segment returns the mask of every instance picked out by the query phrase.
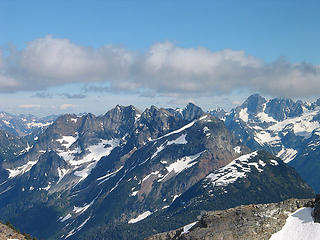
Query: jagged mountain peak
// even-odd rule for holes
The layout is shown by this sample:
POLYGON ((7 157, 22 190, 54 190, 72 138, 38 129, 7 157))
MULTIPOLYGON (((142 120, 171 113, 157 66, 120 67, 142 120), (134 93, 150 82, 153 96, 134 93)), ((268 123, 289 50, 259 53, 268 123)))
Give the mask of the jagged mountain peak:
POLYGON ((150 117, 160 115, 164 113, 165 109, 156 107, 157 106, 152 105, 152 106, 149 107, 151 108, 147 108, 142 112, 142 116, 146 117, 150 117))
POLYGON ((303 103, 300 101, 296 101, 296 102, 291 99, 283 98, 276 98, 269 100, 266 105, 265 113, 272 117, 278 121, 282 121, 288 118, 301 116, 303 113, 303 103))
POLYGON ((200 117, 204 114, 204 112, 201 108, 196 105, 192 103, 188 103, 188 105, 183 109, 182 113, 183 115, 185 120, 190 121, 200 117))
POLYGON ((267 102, 267 100, 263 97, 258 94, 254 94, 250 96, 249 96, 241 106, 243 108, 247 108, 247 112, 250 114, 256 114, 263 111, 263 104, 267 102))
MULTIPOLYGON (((79 117, 75 114, 66 113, 68 114, 64 114, 60 116, 55 120, 54 124, 61 123, 65 123, 71 121, 72 119, 76 119, 79 117)), ((89 114, 85 115, 85 116, 89 116, 87 115, 89 114)))
MULTIPOLYGON (((218 204, 223 207, 225 202, 229 201, 225 196, 224 190, 231 194, 236 189, 230 204, 242 204, 263 195, 263 191, 257 190, 256 185, 267 192, 271 192, 269 199, 276 199, 279 188, 269 189, 264 183, 273 180, 270 176, 278 175, 282 176, 281 181, 286 177, 289 183, 296 183, 297 177, 293 172, 284 168, 284 163, 272 156, 268 157, 259 152, 251 158, 239 159, 239 156, 252 152, 224 126, 224 122, 205 112, 199 107, 191 103, 184 109, 173 110, 151 106, 142 113, 132 106, 117 106, 103 115, 97 116, 89 114, 80 117, 72 114, 67 114, 60 117, 34 142, 32 148, 23 154, 19 163, 5 166, 6 178, 0 182, 0 210, 8 217, 16 208, 6 210, 7 203, 32 199, 32 203, 26 206, 14 217, 23 219, 30 209, 38 212, 39 206, 44 206, 55 212, 48 219, 55 224, 53 228, 57 235, 52 237, 51 233, 41 232, 40 237, 46 239, 51 238, 81 239, 83 234, 95 232, 97 226, 105 231, 114 231, 113 227, 132 225, 139 222, 143 217, 160 215, 167 209, 170 218, 171 211, 175 212, 174 202, 180 203, 182 208, 192 202, 194 198, 184 194, 196 184, 201 183, 198 189, 207 202, 212 199, 209 190, 213 190, 218 198, 218 204), (235 180, 223 189, 208 189, 215 186, 209 178, 208 188, 204 188, 203 180, 211 173, 219 177, 214 183, 227 179, 235 180), (249 187, 251 198, 242 195, 249 187), (266 177, 257 180, 253 174, 266 177), (232 178, 236 174, 244 177, 232 178), (41 200, 48 198, 50 203, 41 200), (239 189, 237 183, 242 184, 239 189), (187 201, 180 201, 182 197, 187 201)), ((251 109, 250 105, 265 103, 261 96, 250 96, 246 107, 251 109)), ((304 187, 309 194, 309 188, 298 181, 299 185, 291 184, 297 192, 304 187)), ((103 232, 101 236, 105 239, 112 239, 108 233, 103 232)), ((119 238, 126 239, 121 233, 119 238)), ((285 191, 284 197, 290 195, 285 191)), ((134 239, 136 234, 128 237, 134 239)), ((247 112, 254 112, 256 108, 247 112)))
POLYGON ((317 190, 320 188, 317 180, 313 181, 315 175, 319 175, 317 159, 320 144, 319 143, 320 115, 319 106, 320 100, 314 103, 310 103, 299 100, 294 100, 287 98, 275 98, 265 101, 258 95, 252 95, 242 105, 232 110, 230 114, 226 116, 226 124, 229 129, 240 138, 245 145, 252 149, 266 149, 277 156, 290 165, 295 167, 297 170, 312 187, 317 190), (259 112, 250 111, 249 102, 253 105, 254 110, 260 108, 259 112))
POLYGON ((61 169, 67 169, 68 167, 68 163, 60 156, 54 151, 47 151, 47 152, 40 156, 39 159, 38 163, 31 168, 30 172, 30 176, 31 182, 34 178, 38 178, 37 183, 43 185, 40 187, 47 187, 48 183, 48 180, 52 185, 54 181, 58 181, 61 173, 60 174, 61 169))
POLYGON ((246 99, 241 105, 231 111, 237 113, 242 112, 249 115, 254 117, 258 114, 262 112, 273 118, 277 121, 281 121, 285 120, 289 118, 301 116, 306 108, 310 110, 314 109, 316 103, 310 104, 305 103, 300 100, 295 101, 289 98, 273 98, 268 100, 262 96, 258 94, 253 94, 246 99))
POLYGON ((319 106, 320 106, 320 98, 318 98, 315 102, 316 105, 319 106))
POLYGON ((110 112, 115 111, 135 111, 139 113, 141 112, 136 108, 136 107, 132 105, 126 105, 128 106, 118 105, 120 104, 117 105, 112 109, 108 111, 112 111, 110 112))
POLYGON ((137 108, 132 105, 127 106, 118 105, 107 112, 103 117, 110 118, 113 120, 129 118, 135 118, 136 116, 141 114, 141 113, 137 108))
POLYGON ((212 115, 222 120, 225 120, 227 112, 222 108, 218 107, 213 109, 212 109, 209 111, 208 112, 212 115))

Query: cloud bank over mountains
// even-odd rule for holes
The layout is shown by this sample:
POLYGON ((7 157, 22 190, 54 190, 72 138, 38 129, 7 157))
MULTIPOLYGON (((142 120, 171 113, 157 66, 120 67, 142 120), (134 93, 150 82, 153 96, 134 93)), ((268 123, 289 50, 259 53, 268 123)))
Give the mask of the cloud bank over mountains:
MULTIPOLYGON (((7 92, 45 90, 50 87, 59 86, 66 84, 79 83, 85 83, 87 91, 101 90, 134 93, 139 93, 147 96, 156 93, 166 96, 179 95, 197 96, 212 95, 231 92, 238 89, 247 89, 271 95, 293 97, 320 95, 320 66, 308 63, 291 63, 282 58, 270 63, 265 62, 253 56, 248 56, 245 52, 228 49, 215 52, 202 47, 194 48, 184 48, 177 46, 170 42, 164 42, 155 44, 145 53, 135 52, 125 48, 107 45, 100 48, 92 48, 80 46, 71 42, 67 39, 60 39, 49 36, 31 41, 22 50, 11 50, 8 54, 4 54, 4 49, 0 50, 0 92, 7 92), (96 87, 97 83, 105 88, 96 87)), ((75 97, 70 95, 65 97, 75 97)))

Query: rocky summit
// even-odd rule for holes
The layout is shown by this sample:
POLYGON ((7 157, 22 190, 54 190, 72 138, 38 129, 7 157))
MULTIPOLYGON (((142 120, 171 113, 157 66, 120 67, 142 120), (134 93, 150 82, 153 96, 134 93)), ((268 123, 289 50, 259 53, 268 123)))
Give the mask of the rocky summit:
POLYGON ((145 239, 150 240, 203 240, 207 239, 218 240, 241 240, 245 239, 250 240, 268 240, 275 233, 281 230, 285 224, 289 214, 303 207, 313 207, 314 205, 313 199, 290 199, 278 203, 260 204, 252 204, 233 208, 225 210, 213 211, 204 213, 199 220, 178 229, 169 232, 158 234, 145 239))

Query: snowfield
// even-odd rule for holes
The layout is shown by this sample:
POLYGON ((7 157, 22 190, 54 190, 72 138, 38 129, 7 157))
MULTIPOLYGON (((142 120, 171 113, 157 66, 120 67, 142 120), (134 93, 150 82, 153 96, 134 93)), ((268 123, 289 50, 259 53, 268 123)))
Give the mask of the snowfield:
POLYGON ((256 151, 249 154, 244 155, 234 160, 230 163, 224 167, 221 168, 217 170, 213 173, 209 174, 206 178, 209 179, 213 186, 226 186, 234 182, 239 178, 243 178, 246 177, 246 173, 251 172, 251 167, 249 166, 254 166, 259 172, 263 171, 259 166, 263 167, 266 164, 261 160, 257 163, 249 163, 249 160, 257 155, 256 151))
POLYGON ((246 123, 246 127, 252 131, 253 135, 255 141, 263 147, 267 146, 273 148, 274 154, 281 158, 286 163, 290 162, 296 157, 298 152, 290 147, 284 143, 284 137, 289 133, 293 133, 294 135, 303 139, 308 139, 320 129, 320 125, 319 121, 315 121, 314 118, 319 112, 319 107, 309 110, 305 108, 301 116, 295 117, 288 117, 282 121, 278 121, 272 117, 268 115, 265 111, 266 107, 266 103, 265 103, 262 111, 255 115, 248 115, 248 109, 246 108, 241 109, 236 115, 235 121, 238 122, 241 120, 246 123))
POLYGON ((312 213, 312 208, 301 208, 292 214, 287 218, 286 223, 280 231, 276 233, 271 236, 270 240, 313 240, 320 239, 320 224, 318 223, 314 223, 313 220, 311 213, 312 213))

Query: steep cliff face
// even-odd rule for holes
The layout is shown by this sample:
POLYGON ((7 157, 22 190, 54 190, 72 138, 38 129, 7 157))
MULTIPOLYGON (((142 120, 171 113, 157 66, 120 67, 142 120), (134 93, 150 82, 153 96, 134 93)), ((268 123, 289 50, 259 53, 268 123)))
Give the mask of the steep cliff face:
POLYGON ((146 239, 149 240, 197 240, 207 239, 216 240, 240 240, 244 239, 251 240, 257 240, 268 239, 275 233, 281 230, 284 225, 289 214, 294 212, 298 209, 304 207, 314 207, 314 202, 310 199, 290 199, 278 203, 262 204, 254 204, 232 208, 231 209, 208 212, 203 215, 200 220, 181 228, 168 232, 155 235, 146 239))

